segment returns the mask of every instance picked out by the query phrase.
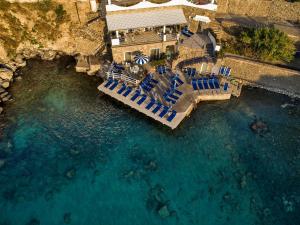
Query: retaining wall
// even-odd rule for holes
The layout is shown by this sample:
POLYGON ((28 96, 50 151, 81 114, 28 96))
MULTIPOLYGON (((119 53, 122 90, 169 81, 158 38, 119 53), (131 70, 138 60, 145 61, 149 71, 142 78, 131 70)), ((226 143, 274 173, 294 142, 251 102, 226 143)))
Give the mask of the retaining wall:
POLYGON ((247 83, 254 84, 258 86, 262 86, 268 89, 293 96, 300 97, 300 71, 278 67, 273 65, 261 63, 247 59, 232 57, 234 56, 227 56, 222 59, 218 60, 218 65, 224 65, 230 67, 232 70, 232 76, 243 80, 247 83))

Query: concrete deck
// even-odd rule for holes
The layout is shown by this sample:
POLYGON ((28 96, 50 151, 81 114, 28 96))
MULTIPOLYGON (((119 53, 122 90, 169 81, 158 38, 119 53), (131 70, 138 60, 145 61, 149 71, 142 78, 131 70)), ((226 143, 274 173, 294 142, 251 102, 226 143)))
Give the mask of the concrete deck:
POLYGON ((104 87, 105 82, 98 86, 99 90, 108 95, 119 101, 120 101, 134 109, 152 118, 157 121, 158 121, 174 130, 186 116, 184 112, 177 112, 177 114, 175 118, 170 122, 167 121, 167 117, 169 114, 165 115, 162 119, 158 116, 161 111, 160 109, 156 114, 152 113, 152 111, 155 106, 153 106, 149 111, 145 108, 150 101, 149 97, 140 105, 137 104, 137 101, 131 101, 131 98, 135 92, 134 90, 126 97, 125 98, 122 94, 118 94, 117 92, 121 86, 121 84, 118 85, 114 90, 110 90, 109 88, 104 87))
POLYGON ((127 97, 117 93, 120 88, 122 84, 118 84, 118 85, 114 90, 104 87, 106 81, 97 87, 102 92, 140 112, 165 125, 171 128, 171 129, 175 129, 182 121, 186 117, 190 114, 199 102, 204 101, 210 101, 225 100, 230 99, 232 91, 230 87, 225 93, 221 82, 221 88, 218 90, 214 89, 204 90, 193 90, 192 86, 189 80, 187 80, 183 74, 179 72, 180 78, 185 82, 177 89, 184 93, 177 101, 172 107, 171 111, 175 110, 177 113, 176 117, 170 122, 166 121, 170 113, 166 114, 162 119, 158 116, 161 111, 160 109, 156 114, 152 113, 154 106, 148 111, 145 107, 150 101, 151 97, 156 99, 166 106, 170 105, 162 97, 165 91, 169 86, 169 80, 167 74, 161 75, 155 74, 155 79, 160 82, 152 89, 152 92, 148 93, 145 102, 140 105, 137 104, 137 101, 131 101, 131 97, 134 95, 135 91, 134 89, 127 97))

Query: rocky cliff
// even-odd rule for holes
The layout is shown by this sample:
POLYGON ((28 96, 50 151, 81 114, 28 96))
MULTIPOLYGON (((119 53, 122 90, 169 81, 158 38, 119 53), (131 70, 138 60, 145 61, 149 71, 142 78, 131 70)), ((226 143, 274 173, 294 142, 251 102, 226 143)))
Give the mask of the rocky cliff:
POLYGON ((105 49, 104 36, 105 21, 97 19, 87 25, 85 17, 89 12, 89 5, 84 2, 78 3, 78 5, 66 0, 48 0, 32 3, 10 3, 5 0, 0 0, 0 107, 2 102, 10 100, 10 96, 5 89, 9 87, 10 83, 15 79, 13 75, 17 68, 26 65, 26 59, 40 56, 43 60, 51 60, 62 55, 70 55, 75 56, 79 55, 88 56, 101 52, 105 49))

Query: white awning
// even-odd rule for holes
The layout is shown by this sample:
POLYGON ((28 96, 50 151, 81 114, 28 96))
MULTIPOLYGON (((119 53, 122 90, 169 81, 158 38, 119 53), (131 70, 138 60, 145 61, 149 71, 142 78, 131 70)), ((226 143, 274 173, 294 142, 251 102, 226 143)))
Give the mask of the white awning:
POLYGON ((109 32, 110 31, 122 30, 138 28, 149 27, 153 27, 173 25, 183 24, 187 23, 187 22, 182 9, 160 9, 158 10, 151 10, 143 12, 131 12, 114 14, 110 14, 106 16, 107 24, 109 32))
POLYGON ((206 22, 204 23, 209 23, 212 21, 208 18, 210 17, 197 15, 193 18, 195 21, 206 22))

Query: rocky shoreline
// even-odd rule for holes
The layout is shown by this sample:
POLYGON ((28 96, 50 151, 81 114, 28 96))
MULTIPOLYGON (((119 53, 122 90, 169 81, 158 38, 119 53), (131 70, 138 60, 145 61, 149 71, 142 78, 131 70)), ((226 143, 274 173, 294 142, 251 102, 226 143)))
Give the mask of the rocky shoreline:
MULTIPOLYGON (((75 56, 61 51, 57 51, 50 49, 24 49, 18 53, 14 60, 4 63, 0 63, 0 116, 4 112, 5 102, 13 100, 12 96, 9 92, 9 88, 15 80, 21 80, 22 78, 18 73, 18 69, 27 66, 27 60, 35 58, 40 58, 41 60, 50 61, 57 59, 63 56, 68 56, 75 57, 75 56)), ((253 82, 247 80, 243 80, 243 84, 252 87, 261 88, 273 92, 286 95, 292 98, 300 98, 300 95, 291 91, 287 89, 280 89, 253 82)))
MULTIPOLYGON (((40 49, 36 50, 30 49, 25 49, 16 55, 14 60, 7 62, 0 62, 0 114, 4 113, 4 106, 6 102, 12 100, 12 96, 9 92, 9 88, 15 80, 20 80, 23 78, 18 73, 18 69, 27 66, 27 60, 35 58, 40 58, 41 60, 50 61, 57 59, 63 56, 71 56, 61 51, 55 51, 51 49, 40 49)), ((70 55, 73 57, 75 56, 70 55)))

